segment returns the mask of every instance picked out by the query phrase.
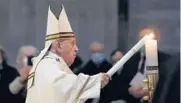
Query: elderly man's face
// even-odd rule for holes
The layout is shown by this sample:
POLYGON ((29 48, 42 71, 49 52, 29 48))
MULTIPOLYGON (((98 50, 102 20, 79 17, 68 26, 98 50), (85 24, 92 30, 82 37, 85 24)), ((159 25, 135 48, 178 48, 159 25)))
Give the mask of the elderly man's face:
POLYGON ((58 52, 59 56, 61 56, 67 64, 69 66, 73 63, 77 53, 78 49, 77 47, 75 38, 68 38, 68 39, 60 43, 60 49, 59 47, 58 52))

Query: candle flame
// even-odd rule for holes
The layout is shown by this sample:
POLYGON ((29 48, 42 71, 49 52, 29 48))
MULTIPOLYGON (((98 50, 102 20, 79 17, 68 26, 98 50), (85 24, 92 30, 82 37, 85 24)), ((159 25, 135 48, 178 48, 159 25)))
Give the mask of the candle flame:
POLYGON ((154 33, 148 33, 150 34, 146 34, 145 36, 150 39, 154 39, 155 36, 154 33))
POLYGON ((154 33, 151 33, 147 35, 149 36, 149 37, 153 39, 154 39, 155 36, 154 33))

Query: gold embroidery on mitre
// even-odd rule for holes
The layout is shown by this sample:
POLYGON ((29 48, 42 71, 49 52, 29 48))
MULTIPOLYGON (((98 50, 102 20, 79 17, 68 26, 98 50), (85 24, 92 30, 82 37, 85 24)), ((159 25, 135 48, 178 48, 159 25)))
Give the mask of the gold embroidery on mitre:
POLYGON ((49 35, 46 36, 46 41, 49 40, 57 39, 58 38, 64 38, 75 37, 73 32, 62 32, 58 33, 49 35))

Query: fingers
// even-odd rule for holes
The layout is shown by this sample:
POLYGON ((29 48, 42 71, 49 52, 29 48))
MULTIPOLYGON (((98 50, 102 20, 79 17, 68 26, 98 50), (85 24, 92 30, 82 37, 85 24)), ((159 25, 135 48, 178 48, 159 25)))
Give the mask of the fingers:
POLYGON ((109 83, 106 82, 101 82, 101 88, 103 88, 109 83))
POLYGON ((144 96, 143 89, 138 87, 131 86, 128 90, 130 94, 134 96, 135 98, 139 98, 143 96, 144 96))
POLYGON ((105 73, 101 73, 102 77, 101 82, 101 88, 103 88, 109 83, 110 77, 109 75, 105 73))
POLYGON ((21 69, 20 72, 20 77, 21 81, 26 81, 28 78, 29 73, 30 69, 29 67, 25 67, 21 69))

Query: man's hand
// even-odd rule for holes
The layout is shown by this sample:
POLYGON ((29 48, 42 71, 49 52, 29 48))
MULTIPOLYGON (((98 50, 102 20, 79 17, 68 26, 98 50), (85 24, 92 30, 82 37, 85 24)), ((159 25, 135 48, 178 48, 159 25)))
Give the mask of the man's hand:
POLYGON ((28 78, 31 67, 27 66, 24 66, 24 67, 20 69, 20 80, 22 83, 26 81, 28 78))
POLYGON ((140 87, 131 86, 128 91, 130 91, 128 92, 136 98, 140 98, 144 96, 149 95, 149 92, 142 89, 144 88, 140 87))
POLYGON ((103 88, 109 83, 110 77, 107 73, 101 73, 101 88, 103 88))

